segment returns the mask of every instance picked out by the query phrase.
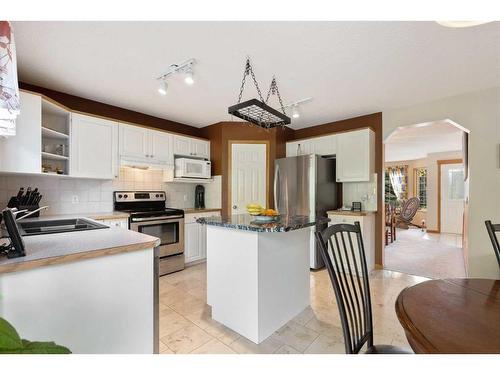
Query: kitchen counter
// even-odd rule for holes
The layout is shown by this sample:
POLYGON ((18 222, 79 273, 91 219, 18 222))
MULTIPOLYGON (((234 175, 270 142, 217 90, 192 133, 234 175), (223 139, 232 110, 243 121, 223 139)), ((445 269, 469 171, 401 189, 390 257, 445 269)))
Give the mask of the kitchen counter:
POLYGON ((256 222, 254 217, 248 214, 237 214, 239 215, 225 216, 215 216, 196 219, 198 223, 214 226, 257 232, 288 232, 313 226, 316 224, 316 220, 306 216, 287 216, 281 217, 275 222, 264 223, 256 222))
POLYGON ((221 208, 206 208, 202 209, 190 208, 184 208, 184 213, 187 214, 203 213, 208 212, 221 211, 221 208))
POLYGON ((363 216, 372 215, 376 214, 376 211, 358 211, 338 210, 329 210, 331 211, 327 211, 327 215, 337 215, 356 216, 363 216))
MULTIPOLYGON (((13 324, 22 336, 34 341, 45 341, 49 339, 67 347, 75 354, 148 354, 157 353, 159 340, 158 255, 155 249, 159 244, 159 239, 137 232, 114 227, 75 232, 36 235, 23 237, 27 256, 13 259, 0 258, 0 315, 13 324)), ((44 217, 35 220, 48 219, 44 217)))
MULTIPOLYGON (((26 257, 8 259, 4 257, 0 258, 0 274, 30 269, 43 266, 77 261, 96 257, 153 248, 159 245, 159 239, 136 232, 118 228, 106 228, 83 231, 30 236, 22 237, 25 244, 26 257)), ((34 220, 45 219, 49 217, 42 217, 34 220)), ((61 218, 60 215, 54 218, 61 218)))

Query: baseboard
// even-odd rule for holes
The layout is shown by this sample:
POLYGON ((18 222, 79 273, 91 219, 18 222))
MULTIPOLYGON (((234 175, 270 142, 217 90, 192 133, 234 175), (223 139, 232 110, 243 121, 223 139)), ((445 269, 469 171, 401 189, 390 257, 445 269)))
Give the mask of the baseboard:
POLYGON ((427 231, 426 229, 427 233, 440 233, 440 231, 431 229, 427 229, 427 231))

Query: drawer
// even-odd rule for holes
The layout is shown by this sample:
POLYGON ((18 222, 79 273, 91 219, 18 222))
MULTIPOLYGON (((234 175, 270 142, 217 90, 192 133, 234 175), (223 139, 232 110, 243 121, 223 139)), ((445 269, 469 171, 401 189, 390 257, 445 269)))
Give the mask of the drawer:
POLYGON ((362 218, 357 216, 343 215, 330 215, 329 217, 331 221, 330 220, 329 225, 335 224, 339 224, 343 223, 346 224, 351 224, 353 225, 356 221, 360 221, 360 225, 362 222, 362 218))
POLYGON ((185 224, 194 223, 195 223, 198 218, 216 216, 220 216, 220 211, 210 211, 206 212, 202 212, 198 213, 186 214, 184 220, 185 224))

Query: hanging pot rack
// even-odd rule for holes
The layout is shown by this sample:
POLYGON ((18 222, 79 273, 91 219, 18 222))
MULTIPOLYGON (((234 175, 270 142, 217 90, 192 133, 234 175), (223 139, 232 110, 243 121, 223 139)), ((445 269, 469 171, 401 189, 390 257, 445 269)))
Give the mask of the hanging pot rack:
POLYGON ((228 113, 249 122, 257 125, 265 129, 269 129, 281 126, 282 127, 291 123, 291 119, 286 115, 284 107, 275 77, 273 76, 270 87, 265 100, 264 99, 252 68, 249 57, 247 57, 245 68, 237 104, 233 105, 228 108, 228 113), (242 102, 241 101, 246 79, 250 74, 257 91, 259 99, 252 99, 242 102), (276 95, 280 104, 281 112, 273 108, 267 104, 271 95, 276 95))

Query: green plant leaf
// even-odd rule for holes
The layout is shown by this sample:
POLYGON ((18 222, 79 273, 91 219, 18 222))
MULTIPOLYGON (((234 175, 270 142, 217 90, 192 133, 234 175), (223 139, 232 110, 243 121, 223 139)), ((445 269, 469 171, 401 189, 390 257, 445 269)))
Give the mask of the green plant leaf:
POLYGON ((0 349, 21 349, 23 346, 21 339, 14 327, 8 322, 4 319, 0 317, 0 349))
POLYGON ((72 352, 67 348, 63 346, 59 345, 54 342, 39 342, 35 341, 33 342, 26 340, 22 340, 23 344, 23 353, 44 354, 69 354, 72 352))

